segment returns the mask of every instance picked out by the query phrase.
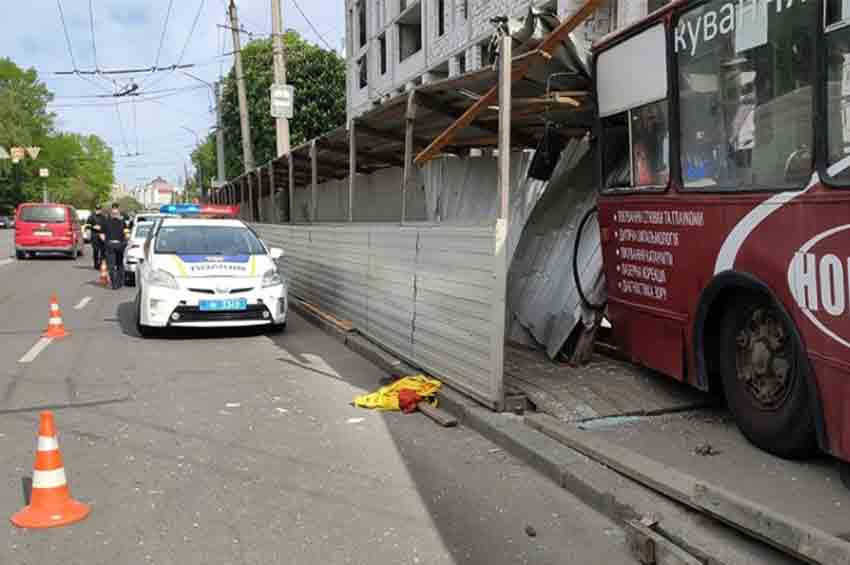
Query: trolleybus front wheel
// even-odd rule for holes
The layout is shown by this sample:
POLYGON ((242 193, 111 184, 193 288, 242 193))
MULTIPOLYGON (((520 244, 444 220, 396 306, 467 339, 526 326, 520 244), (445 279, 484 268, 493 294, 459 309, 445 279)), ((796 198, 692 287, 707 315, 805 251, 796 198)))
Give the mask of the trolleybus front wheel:
POLYGON ((817 448, 814 419, 808 394, 805 371, 807 366, 803 358, 802 346, 780 309, 769 298, 756 294, 746 294, 734 303, 725 316, 721 329, 721 354, 720 365, 727 404, 743 434, 755 445, 778 456, 788 458, 802 458, 813 454, 817 448))

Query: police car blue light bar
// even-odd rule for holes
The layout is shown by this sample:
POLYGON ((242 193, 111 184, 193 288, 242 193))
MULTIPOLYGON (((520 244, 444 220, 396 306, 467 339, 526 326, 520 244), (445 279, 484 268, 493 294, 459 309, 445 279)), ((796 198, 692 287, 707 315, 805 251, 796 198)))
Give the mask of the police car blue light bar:
POLYGON ((188 216, 219 217, 236 217, 240 207, 236 206, 207 205, 193 204, 172 204, 161 206, 160 213, 188 216))

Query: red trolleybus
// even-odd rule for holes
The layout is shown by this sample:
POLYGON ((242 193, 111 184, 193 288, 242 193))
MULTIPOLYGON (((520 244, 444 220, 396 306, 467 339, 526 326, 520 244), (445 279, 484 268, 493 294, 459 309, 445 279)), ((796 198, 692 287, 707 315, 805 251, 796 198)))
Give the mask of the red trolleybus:
POLYGON ((783 457, 801 457, 819 448, 850 461, 850 2, 841 0, 679 0, 659 10, 637 24, 603 40, 593 49, 599 119, 596 126, 601 192, 598 209, 611 319, 618 345, 634 360, 705 390, 721 390, 740 429, 755 445, 783 457))

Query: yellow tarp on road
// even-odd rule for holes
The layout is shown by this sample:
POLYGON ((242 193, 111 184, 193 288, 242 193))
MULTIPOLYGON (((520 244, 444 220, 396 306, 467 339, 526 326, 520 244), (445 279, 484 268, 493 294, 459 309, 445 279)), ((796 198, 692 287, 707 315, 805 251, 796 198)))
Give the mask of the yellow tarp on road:
POLYGON ((405 389, 413 390, 423 399, 435 402, 434 398, 441 386, 441 382, 437 380, 428 378, 422 375, 401 378, 390 385, 382 387, 378 391, 368 394, 359 396, 354 399, 354 404, 359 407, 371 409, 386 410, 400 410, 399 401, 399 391, 405 389))

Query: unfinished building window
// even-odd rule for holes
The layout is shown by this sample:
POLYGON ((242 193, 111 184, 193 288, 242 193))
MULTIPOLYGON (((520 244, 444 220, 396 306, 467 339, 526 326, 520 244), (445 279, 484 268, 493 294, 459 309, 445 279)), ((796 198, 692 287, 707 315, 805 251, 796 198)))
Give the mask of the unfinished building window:
POLYGON ((461 15, 464 20, 468 19, 469 17, 469 1, 467 0, 461 0, 461 15))
POLYGON ((357 61, 359 78, 359 88, 363 89, 368 86, 368 69, 367 58, 365 55, 357 61))
POLYGON ((651 13, 670 3, 671 0, 648 0, 648 13, 651 13))
POLYGON ((399 41, 399 61, 403 61, 409 57, 419 52, 422 48, 422 18, 421 1, 410 7, 412 8, 400 17, 397 24, 399 41))
POLYGON ((387 70, 387 46, 386 33, 380 35, 378 40, 379 46, 380 67, 380 71, 381 75, 386 74, 387 70))
POLYGON ((366 13, 365 0, 359 3, 357 7, 358 13, 358 33, 359 47, 366 46, 367 30, 366 13))
POLYGON ((446 30, 445 27, 445 0, 437 0, 437 8, 438 30, 438 36, 443 36, 446 30))
POLYGON ((462 75, 467 72, 466 56, 465 52, 458 55, 458 74, 462 75))
POLYGON ((399 0, 399 13, 401 13, 407 9, 408 5, 408 4, 407 0, 399 0))

